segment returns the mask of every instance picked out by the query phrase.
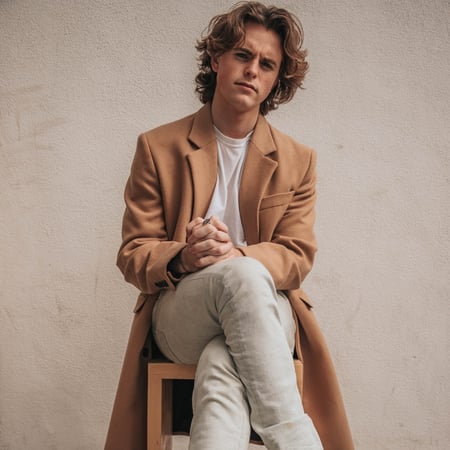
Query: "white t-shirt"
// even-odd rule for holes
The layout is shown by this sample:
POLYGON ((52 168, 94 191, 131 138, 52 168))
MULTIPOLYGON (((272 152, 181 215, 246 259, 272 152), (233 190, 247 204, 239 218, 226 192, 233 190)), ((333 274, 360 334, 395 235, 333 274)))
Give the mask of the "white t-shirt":
POLYGON ((243 165, 247 151, 248 143, 253 132, 251 132, 245 137, 241 139, 235 139, 224 135, 214 126, 217 139, 218 161, 218 174, 214 192, 206 217, 216 216, 228 226, 230 238, 234 244, 241 246, 246 245, 239 208, 239 189, 243 165))

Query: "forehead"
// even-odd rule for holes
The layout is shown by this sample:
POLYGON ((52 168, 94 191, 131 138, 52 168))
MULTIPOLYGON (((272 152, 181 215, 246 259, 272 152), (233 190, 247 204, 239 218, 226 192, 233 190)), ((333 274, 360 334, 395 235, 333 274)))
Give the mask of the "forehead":
POLYGON ((274 30, 268 29, 262 25, 250 22, 245 25, 245 34, 242 42, 239 46, 247 48, 253 52, 259 53, 261 57, 268 58, 280 64, 283 56, 280 37, 274 30))

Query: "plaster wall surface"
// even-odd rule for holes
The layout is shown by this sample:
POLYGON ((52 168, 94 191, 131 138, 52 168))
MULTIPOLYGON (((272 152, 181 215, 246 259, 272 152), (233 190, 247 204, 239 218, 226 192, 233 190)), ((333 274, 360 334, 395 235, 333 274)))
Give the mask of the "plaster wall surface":
MULTIPOLYGON (((212 16, 231 7, 230 1, 158 2, 145 0, 61 1, 4 0, 0 2, 0 343, 0 448, 5 450, 102 449, 137 292, 125 283, 115 266, 123 209, 122 195, 138 133, 190 113, 200 106, 193 92, 196 69, 194 43, 212 16)), ((450 45, 448 0, 331 0, 282 1, 278 3, 302 18, 311 67, 303 89, 292 102, 267 116, 274 125, 317 150, 319 176, 316 232, 320 244, 315 267, 306 282, 335 361, 358 450, 447 450, 450 439, 450 288, 449 281, 450 45)))

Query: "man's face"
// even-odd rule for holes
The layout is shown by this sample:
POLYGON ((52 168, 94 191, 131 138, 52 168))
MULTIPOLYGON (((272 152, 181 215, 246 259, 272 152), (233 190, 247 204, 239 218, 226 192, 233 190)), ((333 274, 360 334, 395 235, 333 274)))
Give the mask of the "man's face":
POLYGON ((236 113, 259 112, 260 105, 267 97, 278 80, 278 75, 282 60, 282 51, 280 38, 273 30, 269 30, 261 25, 249 22, 245 27, 245 39, 242 43, 217 58, 212 58, 212 67, 217 75, 217 79, 213 102, 222 108, 230 109, 236 113))

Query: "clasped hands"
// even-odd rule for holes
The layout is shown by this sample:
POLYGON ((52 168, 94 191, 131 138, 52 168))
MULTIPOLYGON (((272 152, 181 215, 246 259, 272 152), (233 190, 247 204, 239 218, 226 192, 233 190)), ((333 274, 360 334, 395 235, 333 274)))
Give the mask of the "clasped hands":
POLYGON ((173 267, 176 272, 183 273, 189 273, 194 272, 218 262, 230 259, 235 257, 242 256, 241 252, 235 248, 228 233, 228 227, 216 217, 212 216, 211 218, 206 220, 200 217, 194 219, 186 226, 186 239, 187 245, 177 256, 172 262, 173 267))

